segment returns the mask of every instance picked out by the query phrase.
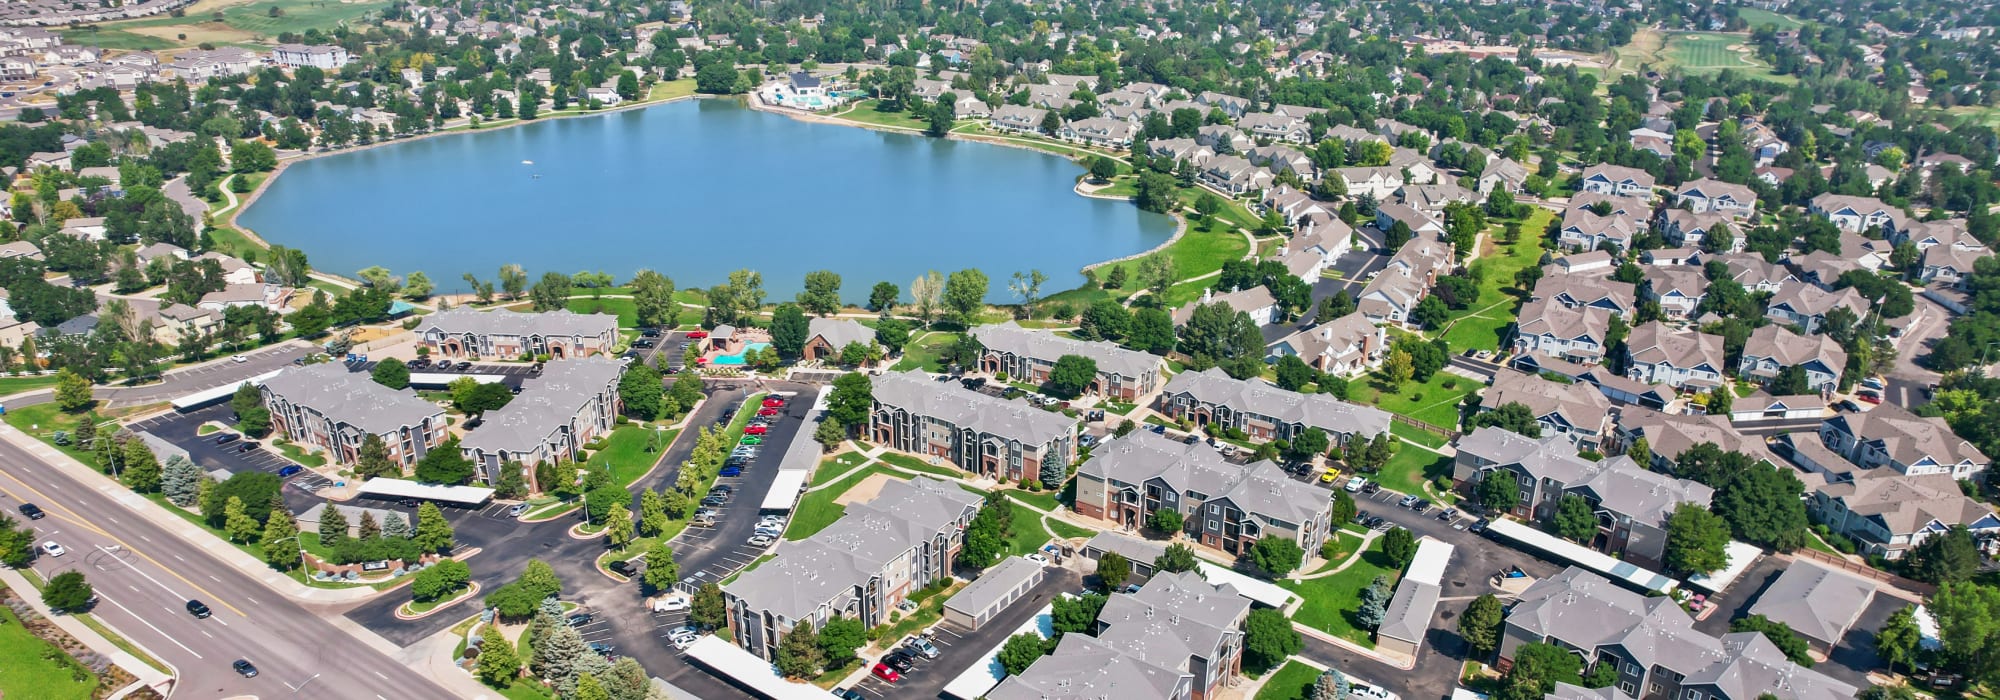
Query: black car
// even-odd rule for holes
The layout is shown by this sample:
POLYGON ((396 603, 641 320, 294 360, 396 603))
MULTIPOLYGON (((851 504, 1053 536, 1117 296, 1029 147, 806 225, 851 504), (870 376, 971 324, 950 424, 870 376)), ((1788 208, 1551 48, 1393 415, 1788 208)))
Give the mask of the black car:
POLYGON ((616 560, 607 565, 611 571, 622 576, 633 576, 637 574, 636 568, 631 562, 624 560, 616 560))
POLYGON ((197 600, 189 600, 186 604, 186 610, 192 615, 198 619, 205 619, 210 617, 212 613, 209 607, 197 600))
POLYGON ((900 673, 907 673, 915 667, 915 659, 906 652, 899 650, 882 657, 881 662, 886 664, 895 669, 900 673))
POLYGON ((472 363, 468 361, 459 361, 452 368, 459 371, 464 371, 472 367, 472 363))
POLYGON ((641 336, 648 338, 656 338, 662 335, 659 329, 653 328, 646 328, 641 331, 641 336))
POLYGON ((18 508, 19 512, 24 516, 31 520, 39 520, 46 517, 46 513, 38 506, 32 503, 23 503, 18 508))
POLYGON ((256 677, 259 673, 257 669, 252 663, 245 659, 239 659, 232 662, 232 668, 241 675, 247 678, 256 677))
POLYGON ((840 700, 866 700, 865 696, 862 695, 856 691, 849 689, 841 688, 832 691, 832 695, 840 700))
POLYGON ((726 485, 716 485, 709 490, 711 494, 719 493, 724 494, 728 494, 733 492, 733 487, 726 485))
POLYGON ((728 499, 720 495, 712 495, 704 498, 700 501, 701 505, 714 507, 726 504, 728 499))
POLYGON ((587 613, 578 613, 568 616, 567 623, 572 627, 585 625, 594 620, 594 615, 587 613))
POLYGON ((256 441, 243 441, 238 448, 239 453, 247 452, 260 449, 261 445, 256 441))
POLYGON ((224 433, 217 436, 214 441, 216 445, 222 445, 237 441, 242 438, 242 435, 235 433, 224 433))
POLYGON ((601 655, 606 656, 612 655, 616 648, 613 645, 603 642, 590 642, 589 645, 590 650, 601 655))
POLYGON ((411 369, 422 369, 426 368, 430 365, 430 361, 427 359, 419 358, 406 363, 406 366, 411 369))

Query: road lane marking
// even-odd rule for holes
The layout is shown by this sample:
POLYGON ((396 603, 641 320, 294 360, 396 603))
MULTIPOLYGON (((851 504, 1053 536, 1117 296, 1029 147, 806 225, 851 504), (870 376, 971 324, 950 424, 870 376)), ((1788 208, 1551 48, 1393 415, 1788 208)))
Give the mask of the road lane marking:
POLYGON ((183 644, 175 637, 166 633, 145 619, 108 596, 102 596, 101 601, 109 602, 157 633, 162 637, 182 648, 197 659, 204 659, 199 653, 183 644))

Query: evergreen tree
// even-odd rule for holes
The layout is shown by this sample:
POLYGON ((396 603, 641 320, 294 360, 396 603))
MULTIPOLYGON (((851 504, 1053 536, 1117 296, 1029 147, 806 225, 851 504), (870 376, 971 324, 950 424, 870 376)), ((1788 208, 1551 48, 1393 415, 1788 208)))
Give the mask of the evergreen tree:
POLYGON ((478 659, 478 674, 481 680, 488 685, 496 688, 505 689, 519 676, 521 664, 516 648, 500 632, 498 625, 486 625, 481 636, 482 642, 478 659))
POLYGON ((99 418, 93 410, 84 414, 77 423, 73 436, 77 445, 82 448, 90 448, 97 434, 99 418))
POLYGON ((652 591, 667 591, 679 578, 679 568, 674 559, 674 551, 666 541, 660 541, 655 543, 646 551, 642 579, 643 584, 652 591))
POLYGON ((247 543, 259 537, 261 528, 256 519, 247 514, 245 505, 239 497, 231 495, 227 500, 224 511, 224 529, 231 542, 247 543))
POLYGON ((1205 574, 1200 574, 1198 566, 1200 562, 1191 547, 1180 543, 1174 543, 1169 545, 1153 563, 1153 567, 1159 571, 1179 573, 1190 572, 1195 572, 1199 574, 1205 579, 1205 574))
POLYGON ((403 476, 401 466, 390 459, 386 443, 379 435, 371 433, 364 437, 354 469, 357 474, 367 478, 383 477, 396 478, 403 476))
POLYGON ((700 587, 692 598, 689 615, 689 619, 698 629, 707 630, 722 629, 726 624, 726 604, 719 587, 712 582, 700 587))
POLYGON ((1317 677, 1307 696, 1308 700, 1345 700, 1350 688, 1344 674, 1330 668, 1317 677))
POLYGON ((587 653, 584 643, 576 629, 566 624, 556 624, 546 635, 534 637, 533 652, 530 667, 536 676, 551 684, 560 685, 563 681, 572 677, 578 660, 587 653))
POLYGON ((789 678, 805 679, 814 677, 818 674, 824 660, 814 628, 809 620, 799 620, 791 630, 784 635, 776 655, 776 665, 779 672, 789 678))
POLYGON ((636 660, 630 657, 624 657, 615 663, 609 673, 599 677, 613 700, 645 700, 651 685, 649 677, 636 660))
POLYGON ((161 491, 174 504, 184 507, 192 506, 197 500, 201 478, 201 471, 192 461, 180 455, 170 456, 162 470, 161 491))
POLYGON ((635 533, 635 527, 627 506, 622 501, 612 504, 606 515, 606 535, 608 544, 621 550, 632 541, 635 533))
POLYGON ((152 493, 160 490, 162 479, 161 469, 153 453, 144 440, 133 439, 126 442, 124 448, 124 463, 121 475, 125 484, 137 493, 152 493))
POLYGON ((401 514, 397 512, 392 512, 383 518, 382 533, 384 537, 398 539, 407 539, 413 536, 413 530, 408 520, 401 514))
POLYGON ((577 674, 574 692, 566 696, 575 700, 611 700, 611 696, 594 675, 587 672, 577 674))
POLYGON ((1474 599, 1458 623, 1458 632, 1471 649, 1471 656, 1477 659, 1483 659, 1497 649, 1503 620, 1503 607, 1498 599, 1490 594, 1484 594, 1474 599))
POLYGON ((356 538, 363 541, 378 539, 381 534, 381 529, 379 524, 374 518, 371 512, 364 510, 361 514, 357 526, 357 533, 356 538))
POLYGON ((302 548, 297 540, 298 530, 297 525, 291 514, 282 507, 272 511, 263 529, 259 543, 262 549, 266 563, 275 568, 282 570, 288 570, 300 562, 299 552, 302 548))
POLYGON ((318 524, 318 532, 322 545, 331 546, 336 542, 349 536, 350 524, 345 515, 334 503, 328 502, 322 510, 318 524))
POLYGON ((419 506, 415 531, 412 537, 421 551, 443 553, 449 551, 455 544, 455 533, 451 525, 443 517, 440 509, 434 503, 426 502, 419 506))

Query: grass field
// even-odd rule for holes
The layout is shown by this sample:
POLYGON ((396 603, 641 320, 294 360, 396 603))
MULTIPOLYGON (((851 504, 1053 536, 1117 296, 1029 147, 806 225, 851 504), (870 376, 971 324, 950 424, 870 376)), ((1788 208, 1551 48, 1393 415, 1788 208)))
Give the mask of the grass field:
POLYGON ((334 0, 262 0, 250 2, 219 2, 206 9, 191 11, 182 17, 156 17, 83 26, 61 32, 68 42, 115 49, 155 50, 203 44, 248 44, 273 42, 282 33, 300 33, 310 29, 330 30, 340 25, 360 19, 389 5, 385 0, 354 1, 334 0))
POLYGON ((1386 488, 1406 494, 1422 494, 1421 485, 1438 474, 1449 474, 1453 458, 1414 445, 1399 444, 1396 452, 1376 476, 1376 480, 1386 488))
POLYGON ((1356 626, 1350 616, 1359 608, 1361 591, 1369 586, 1377 575, 1386 576, 1392 586, 1400 574, 1380 547, 1382 541, 1379 537, 1372 546, 1360 555, 1360 559, 1346 569, 1334 575, 1312 579, 1279 582, 1280 586, 1299 594, 1306 601, 1294 614, 1294 621, 1371 648, 1375 647, 1371 632, 1356 626))
POLYGON ((817 533, 838 520, 845 513, 845 506, 833 502, 843 493, 853 488, 872 475, 879 473, 895 478, 903 477, 879 464, 859 470, 828 487, 806 493, 801 499, 784 534, 784 538, 789 541, 798 541, 817 533))
POLYGON ((960 333, 930 332, 904 348, 904 355, 893 367, 894 372, 917 369, 933 372, 941 372, 945 370, 941 357, 945 349, 958 340, 960 333))
POLYGON ((665 100, 688 96, 694 94, 696 82, 692 79, 680 79, 682 80, 665 81, 654 84, 650 89, 647 96, 647 100, 665 100))
POLYGON ((1511 245, 1499 243, 1498 237, 1505 223, 1496 223, 1489 232, 1490 245, 1473 264, 1478 273, 1480 296, 1470 308, 1454 312, 1443 335, 1454 352, 1468 348, 1498 350, 1504 333, 1517 317, 1521 297, 1513 279, 1520 270, 1537 265, 1544 251, 1539 234, 1553 217, 1553 212, 1535 206, 1530 216, 1522 222, 1520 237, 1511 245))
POLYGON ((909 129, 922 130, 928 128, 928 121, 912 116, 908 111, 885 112, 875 109, 879 101, 870 99, 855 103, 853 107, 838 114, 838 118, 861 123, 909 129))
POLYGON ((1771 73, 1769 66, 1757 58, 1745 44, 1747 35, 1715 32, 1661 32, 1650 29, 1642 29, 1634 34, 1631 42, 1613 52, 1613 71, 1619 73, 1637 73, 1649 67, 1662 72, 1678 69, 1691 75, 1708 75, 1732 68, 1743 75, 1781 82, 1792 82, 1792 78, 1771 73))
POLYGON ((88 699, 97 683, 87 670, 52 644, 34 636, 11 610, 0 606, 0 695, 44 700, 88 699))
POLYGON ((1407 382, 1393 391, 1385 391, 1379 375, 1369 374, 1365 380, 1350 383, 1350 396, 1355 402, 1375 405, 1386 411, 1411 417, 1440 427, 1451 428, 1457 425, 1460 404, 1465 396, 1480 388, 1478 381, 1440 370, 1423 383, 1407 382))
POLYGON ((1318 670, 1295 661, 1288 661, 1269 678, 1254 697, 1254 700, 1304 700, 1320 674, 1318 670))
POLYGON ((616 315, 620 328, 635 328, 639 325, 636 316, 636 301, 625 298, 604 298, 572 297, 568 302, 568 310, 578 313, 607 313, 616 315))
POLYGON ((30 376, 11 376, 0 378, 0 396, 50 387, 55 383, 56 374, 45 374, 30 376))
POLYGON ((1750 7, 1738 7, 1737 12, 1739 17, 1747 22, 1749 27, 1753 29, 1761 26, 1770 25, 1780 30, 1792 30, 1803 26, 1803 22, 1793 17, 1762 9, 1750 7))
MULTIPOLYGON (((600 450, 594 450, 589 460, 589 468, 596 469, 608 467, 613 476, 613 482, 623 486, 629 486, 651 468, 660 455, 657 451, 650 452, 646 450, 652 442, 654 430, 642 426, 629 424, 615 428, 600 450)), ((668 430, 661 434, 658 443, 662 449, 673 441, 678 434, 678 430, 668 430)))

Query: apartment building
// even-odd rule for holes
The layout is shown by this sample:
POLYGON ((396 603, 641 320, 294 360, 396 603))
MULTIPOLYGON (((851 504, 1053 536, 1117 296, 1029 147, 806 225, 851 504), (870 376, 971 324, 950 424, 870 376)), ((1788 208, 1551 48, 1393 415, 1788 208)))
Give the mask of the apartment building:
POLYGON ((352 372, 340 364, 323 363, 286 368, 262 384, 260 392, 271 419, 273 430, 295 443, 319 447, 335 462, 349 464, 356 462, 366 435, 379 435, 387 446, 390 459, 406 469, 413 467, 422 456, 446 438, 445 410, 407 390, 393 390, 374 382, 368 373, 352 372))
POLYGON ((964 389, 954 382, 938 383, 922 372, 887 372, 873 378, 873 407, 869 432, 876 443, 904 452, 947 459, 960 468, 999 480, 1017 481, 1025 477, 1037 479, 1066 470, 1075 453, 1076 421, 1062 414, 964 389))
POLYGON ((1065 634, 1053 654, 1040 658, 1021 674, 1010 676, 983 696, 989 700, 1037 700, 1115 697, 1167 700, 1206 700, 1240 678, 1244 634, 1242 628, 1252 603, 1229 585, 1209 583, 1194 573, 1156 573, 1136 593, 1112 593, 1095 621, 1094 635, 1065 634))
POLYGON ((1389 430, 1390 415, 1374 407, 1349 403, 1324 394, 1304 394, 1286 390, 1258 380, 1237 380, 1216 367, 1201 371, 1190 371, 1175 375, 1161 392, 1155 406, 1156 410, 1175 419, 1191 421, 1196 427, 1217 426, 1241 430, 1253 440, 1264 441, 1290 438, 1308 428, 1320 428, 1334 444, 1343 444, 1356 437, 1370 439, 1389 430))
POLYGON ((1331 503, 1323 490, 1288 478, 1284 471, 1268 461, 1239 466, 1222 458, 1213 447, 1198 443, 1190 445, 1146 431, 1137 431, 1099 446, 1077 472, 1075 511, 1082 515, 1133 528, 1143 527, 1149 514, 1167 508, 1183 515, 1187 534, 1207 546, 1233 554, 1243 553, 1258 539, 1269 535, 1293 540, 1313 559, 1335 525, 1330 522, 1331 503))
POLYGON ((581 446, 612 431, 621 406, 619 383, 626 365, 617 359, 601 356, 549 362, 540 375, 523 380, 521 392, 504 407, 487 413, 479 427, 469 431, 460 443, 463 455, 474 462, 483 479, 496 484, 509 463, 521 469, 527 482, 538 492, 544 487, 533 478, 536 464, 574 457, 581 446))
POLYGON ((1560 498, 1573 493, 1591 504, 1599 523, 1598 535, 1585 545, 1657 568, 1664 557, 1667 518, 1682 502, 1708 507, 1714 491, 1705 485, 1650 470, 1621 455, 1596 462, 1579 457, 1576 447, 1558 435, 1534 439, 1494 427, 1482 427, 1459 439, 1453 467, 1453 483, 1469 494, 1486 478, 1510 478, 1516 480, 1522 500, 1512 513, 1520 517, 1545 521, 1554 518, 1560 498))
POLYGON ((1125 402, 1133 402, 1158 390, 1163 359, 1152 354, 1128 349, 1109 342, 1079 340, 1056 335, 1053 331, 1023 328, 1011 322, 979 326, 970 331, 983 347, 979 362, 980 371, 991 374, 1005 373, 1009 379, 1038 385, 1047 381, 1057 361, 1063 356, 1074 355, 1092 360, 1096 366, 1096 378, 1085 392, 1125 402))
POLYGON ((501 310, 482 311, 467 307, 457 307, 425 316, 416 329, 420 342, 434 354, 445 357, 471 359, 516 359, 524 355, 547 355, 556 359, 587 356, 610 352, 618 339, 616 315, 607 314, 579 314, 566 310, 530 313, 501 310))

